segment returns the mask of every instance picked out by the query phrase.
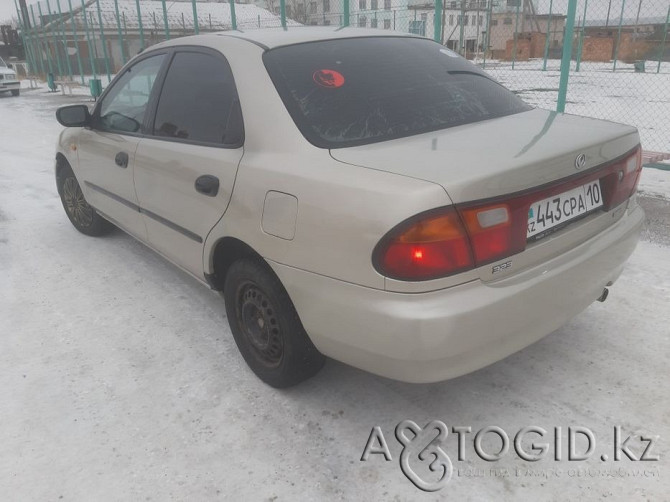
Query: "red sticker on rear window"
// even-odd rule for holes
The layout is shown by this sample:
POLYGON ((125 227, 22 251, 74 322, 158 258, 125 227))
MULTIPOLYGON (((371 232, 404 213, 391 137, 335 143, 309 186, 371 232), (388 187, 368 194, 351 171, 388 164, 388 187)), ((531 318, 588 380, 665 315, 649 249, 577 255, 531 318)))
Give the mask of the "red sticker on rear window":
POLYGON ((313 78, 314 82, 323 87, 330 88, 339 88, 344 84, 345 80, 344 76, 340 73, 334 70, 322 69, 323 70, 318 70, 313 73, 313 78))

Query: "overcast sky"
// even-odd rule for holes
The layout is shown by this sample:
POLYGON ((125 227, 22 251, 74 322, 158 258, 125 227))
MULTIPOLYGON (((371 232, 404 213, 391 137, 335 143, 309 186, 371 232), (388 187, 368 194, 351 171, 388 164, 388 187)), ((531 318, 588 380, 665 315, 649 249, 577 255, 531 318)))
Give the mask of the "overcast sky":
POLYGON ((16 11, 14 5, 14 0, 0 0, 0 23, 5 23, 3 22, 11 18, 16 16, 16 11))
MULTIPOLYGON (((662 16, 666 14, 668 7, 668 0, 642 0, 641 17, 654 16, 662 16)), ((592 19, 606 19, 609 0, 598 0, 589 4, 587 18, 592 19)), ((0 22, 7 20, 16 16, 14 4, 14 0, 0 0, 0 22)), ((639 0, 626 0, 624 18, 635 18, 638 8, 639 0)), ((622 0, 612 0, 611 5, 610 19, 618 19, 621 9, 622 0)), ((553 11, 565 13, 567 8, 568 0, 553 0, 553 11)), ((539 13, 548 12, 549 0, 535 0, 535 5, 539 13)), ((583 11, 584 0, 578 0, 578 18, 583 11)), ((34 0, 27 0, 28 5, 36 2, 34 0)), ((394 5, 400 2, 393 0, 394 5)), ((57 0, 53 1, 51 6, 53 6, 57 0)), ((66 1, 61 5, 67 5, 66 1)), ((356 0, 349 0, 352 2, 356 0)))

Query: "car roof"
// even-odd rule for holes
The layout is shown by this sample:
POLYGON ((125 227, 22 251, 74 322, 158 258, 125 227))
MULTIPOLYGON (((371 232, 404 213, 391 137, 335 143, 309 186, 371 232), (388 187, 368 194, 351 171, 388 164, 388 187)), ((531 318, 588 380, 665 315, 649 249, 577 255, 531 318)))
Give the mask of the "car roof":
POLYGON ((368 37, 397 37, 402 38, 417 37, 415 35, 385 30, 344 27, 310 27, 268 28, 240 31, 241 30, 218 32, 217 36, 240 38, 269 49, 282 46, 322 40, 368 37))

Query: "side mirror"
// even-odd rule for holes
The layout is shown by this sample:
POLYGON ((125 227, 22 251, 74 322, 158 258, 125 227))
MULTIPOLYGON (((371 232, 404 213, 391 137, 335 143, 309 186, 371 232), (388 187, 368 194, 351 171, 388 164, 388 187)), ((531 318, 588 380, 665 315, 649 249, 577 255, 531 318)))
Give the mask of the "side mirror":
POLYGON ((91 116, 88 107, 85 105, 71 105, 59 108, 56 112, 57 121, 62 125, 66 127, 81 127, 88 126, 91 120, 91 116))

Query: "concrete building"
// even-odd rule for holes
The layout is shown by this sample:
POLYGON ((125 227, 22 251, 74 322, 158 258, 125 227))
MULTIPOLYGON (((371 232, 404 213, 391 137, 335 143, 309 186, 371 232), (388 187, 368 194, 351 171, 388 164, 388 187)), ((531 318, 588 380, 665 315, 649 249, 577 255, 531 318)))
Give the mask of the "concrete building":
POLYGON ((517 54, 517 59, 523 59, 543 57, 546 39, 549 35, 549 49, 552 56, 556 58, 562 49, 565 29, 566 16, 562 14, 524 14, 520 11, 518 23, 515 10, 501 12, 495 12, 491 14, 489 48, 491 57, 499 59, 510 59, 511 55, 508 46, 513 46, 515 30, 517 31, 517 52, 520 44, 523 46, 522 55, 517 54))
MULTIPOLYGON (((486 23, 489 4, 489 0, 450 0, 445 2, 441 23, 442 28, 439 37, 444 45, 468 57, 480 52, 483 48, 485 43, 486 23)), ((433 38, 435 34, 434 2, 423 0, 409 0, 408 9, 420 13, 420 19, 414 19, 410 24, 410 32, 416 33, 433 38)))

